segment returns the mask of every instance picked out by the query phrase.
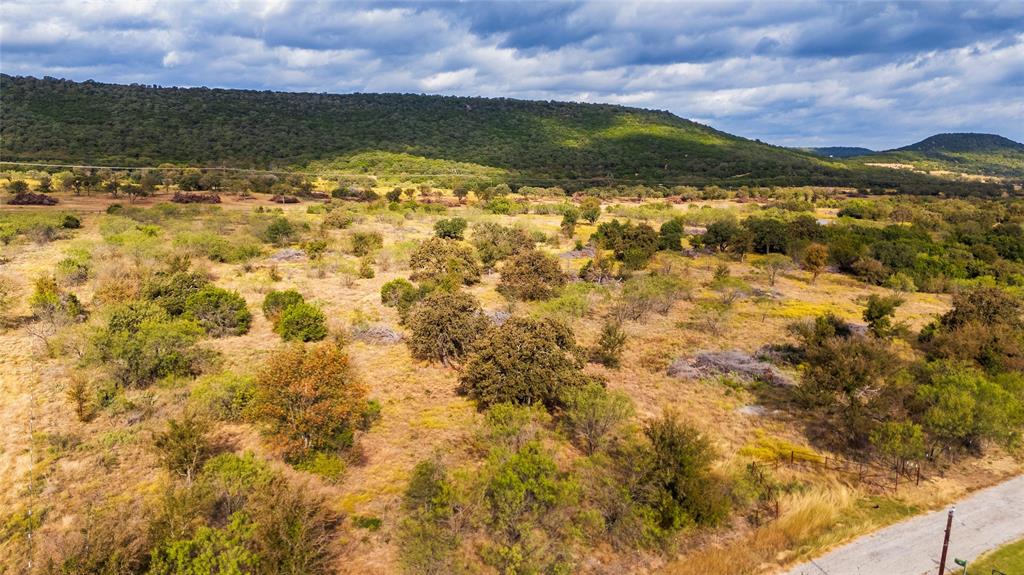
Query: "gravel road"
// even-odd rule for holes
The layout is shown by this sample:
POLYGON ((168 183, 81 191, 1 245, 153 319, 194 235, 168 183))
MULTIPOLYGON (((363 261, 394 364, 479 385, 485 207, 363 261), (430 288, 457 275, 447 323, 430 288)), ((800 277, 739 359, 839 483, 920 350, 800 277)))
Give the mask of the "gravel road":
MULTIPOLYGON (((904 521, 855 540, 821 557, 795 567, 780 575, 914 575, 937 574, 948 510, 948 508, 904 521)), ((1024 475, 993 487, 979 491, 956 503, 946 568, 947 573, 961 573, 953 562, 954 558, 973 560, 984 552, 1024 537, 1024 475)))

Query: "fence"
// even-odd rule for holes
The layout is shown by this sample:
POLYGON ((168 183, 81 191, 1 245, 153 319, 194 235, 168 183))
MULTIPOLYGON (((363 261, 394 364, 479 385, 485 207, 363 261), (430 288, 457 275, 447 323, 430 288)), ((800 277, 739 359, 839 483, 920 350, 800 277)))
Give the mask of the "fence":
POLYGON ((891 492, 898 493, 899 487, 911 483, 919 486, 921 481, 926 479, 920 463, 902 462, 895 466, 886 466, 871 462, 855 461, 832 455, 821 455, 816 453, 793 450, 781 454, 774 460, 765 464, 777 468, 784 465, 798 467, 808 467, 824 471, 832 471, 854 480, 859 484, 881 493, 891 492))

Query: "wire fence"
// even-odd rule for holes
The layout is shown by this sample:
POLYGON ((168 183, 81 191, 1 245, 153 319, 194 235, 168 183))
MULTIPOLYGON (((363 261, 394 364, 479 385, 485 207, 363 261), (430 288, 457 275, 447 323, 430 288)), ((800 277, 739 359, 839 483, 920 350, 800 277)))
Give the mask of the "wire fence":
POLYGON ((839 456, 796 450, 790 450, 789 452, 780 454, 773 460, 762 464, 774 468, 784 466, 808 468, 824 472, 832 472, 878 493, 898 493, 901 486, 913 485, 919 486, 921 481, 928 480, 921 462, 901 461, 894 465, 885 465, 873 462, 855 461, 839 456))

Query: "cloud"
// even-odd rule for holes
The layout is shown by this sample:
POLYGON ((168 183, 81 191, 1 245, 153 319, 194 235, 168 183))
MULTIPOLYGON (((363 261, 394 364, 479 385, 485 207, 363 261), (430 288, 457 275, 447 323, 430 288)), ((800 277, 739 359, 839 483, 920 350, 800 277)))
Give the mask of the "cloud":
POLYGON ((0 5, 0 68, 4 73, 114 82, 333 92, 397 91, 618 103, 667 110, 740 135, 784 145, 864 145, 877 148, 897 147, 939 131, 987 131, 1024 141, 1024 2, 834 2, 809 0, 785 2, 333 2, 322 0, 142 0, 111 2, 64 0, 4 0, 0 5))

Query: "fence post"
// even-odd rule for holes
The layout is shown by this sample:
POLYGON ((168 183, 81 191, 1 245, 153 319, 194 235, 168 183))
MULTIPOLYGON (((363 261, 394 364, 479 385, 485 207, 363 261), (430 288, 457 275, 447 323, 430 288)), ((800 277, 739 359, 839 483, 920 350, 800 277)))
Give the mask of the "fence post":
POLYGON ((790 465, 794 464, 795 460, 795 450, 791 450, 790 465))
POLYGON ((899 474, 898 470, 897 470, 894 476, 894 494, 899 492, 898 491, 898 486, 899 474))
POLYGON ((921 468, 920 464, 918 464, 916 470, 916 481, 915 486, 919 486, 921 478, 921 468))

